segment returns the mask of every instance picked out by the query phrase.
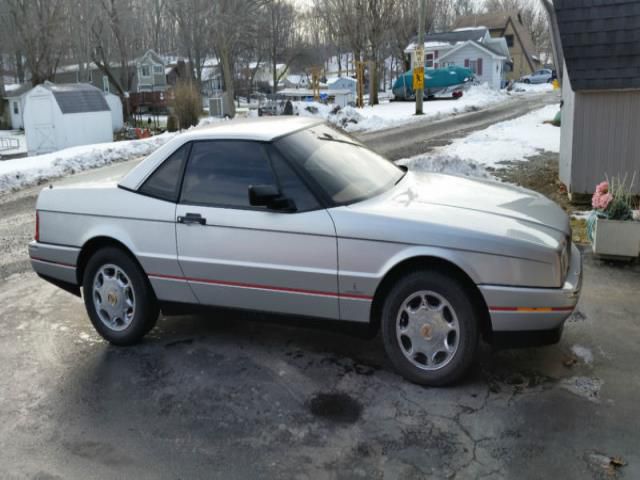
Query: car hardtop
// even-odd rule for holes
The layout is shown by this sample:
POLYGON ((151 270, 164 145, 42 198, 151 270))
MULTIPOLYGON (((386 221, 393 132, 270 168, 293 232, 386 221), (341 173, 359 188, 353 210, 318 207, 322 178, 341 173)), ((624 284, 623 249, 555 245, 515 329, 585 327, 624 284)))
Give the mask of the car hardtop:
POLYGON ((183 145, 193 141, 212 140, 240 140, 264 142, 270 142, 282 137, 314 126, 321 125, 324 121, 306 117, 275 117, 263 119, 250 119, 223 121, 210 125, 193 128, 177 135, 150 155, 128 173, 118 184, 122 188, 136 191, 150 173, 154 171, 162 162, 183 145))

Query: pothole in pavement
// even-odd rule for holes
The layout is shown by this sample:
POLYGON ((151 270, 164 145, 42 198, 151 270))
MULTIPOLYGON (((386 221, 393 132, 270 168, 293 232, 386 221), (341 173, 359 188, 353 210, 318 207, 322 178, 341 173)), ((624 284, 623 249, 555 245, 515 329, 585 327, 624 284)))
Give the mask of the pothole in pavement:
POLYGON ((362 404, 345 393, 335 392, 330 393, 319 393, 312 397, 309 402, 309 408, 312 414, 317 417, 331 422, 343 424, 351 424, 356 422, 360 417, 363 409, 362 404))

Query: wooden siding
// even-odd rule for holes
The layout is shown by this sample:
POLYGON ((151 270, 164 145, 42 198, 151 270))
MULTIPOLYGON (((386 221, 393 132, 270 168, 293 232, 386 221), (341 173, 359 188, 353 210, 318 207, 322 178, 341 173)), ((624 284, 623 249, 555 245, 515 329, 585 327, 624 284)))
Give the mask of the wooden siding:
MULTIPOLYGON (((575 109, 573 118, 563 130, 563 135, 568 132, 571 148, 561 151, 561 162, 568 162, 570 176, 565 182, 572 193, 592 193, 596 184, 603 180, 605 176, 632 176, 634 172, 640 174, 640 90, 633 91, 601 92, 575 92, 575 109)), ((636 180, 635 192, 640 193, 640 182, 636 180)))

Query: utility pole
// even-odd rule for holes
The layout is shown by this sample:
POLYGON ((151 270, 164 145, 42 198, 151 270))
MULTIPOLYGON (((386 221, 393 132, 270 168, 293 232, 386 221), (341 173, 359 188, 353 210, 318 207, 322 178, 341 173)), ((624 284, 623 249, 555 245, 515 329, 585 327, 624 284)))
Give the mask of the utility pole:
POLYGON ((419 20, 418 31, 418 44, 415 51, 413 73, 413 85, 416 98, 416 115, 423 115, 424 78, 424 34, 425 12, 425 0, 420 0, 419 20))

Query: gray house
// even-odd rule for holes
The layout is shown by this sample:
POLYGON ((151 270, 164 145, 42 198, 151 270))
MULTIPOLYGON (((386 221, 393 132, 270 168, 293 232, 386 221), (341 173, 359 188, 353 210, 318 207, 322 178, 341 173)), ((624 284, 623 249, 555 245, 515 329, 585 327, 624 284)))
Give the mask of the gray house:
MULTIPOLYGON (((130 77, 130 93, 147 92, 164 92, 167 88, 167 80, 165 72, 165 62, 155 51, 149 50, 142 56, 129 62, 127 69, 130 77)), ((81 75, 79 65, 66 65, 58 68, 55 77, 56 83, 89 83, 106 93, 117 91, 107 77, 93 62, 87 65, 87 72, 81 75)), ((122 67, 118 64, 111 65, 111 70, 116 78, 120 78, 122 74, 122 67)))
MULTIPOLYGON (((560 179, 567 187, 570 195, 593 193, 596 184, 603 180, 606 175, 624 177, 640 170, 640 0, 592 0, 588 2, 573 0, 554 0, 565 59, 560 157, 560 179)), ((635 190, 640 194, 640 185, 636 181, 635 190)))

